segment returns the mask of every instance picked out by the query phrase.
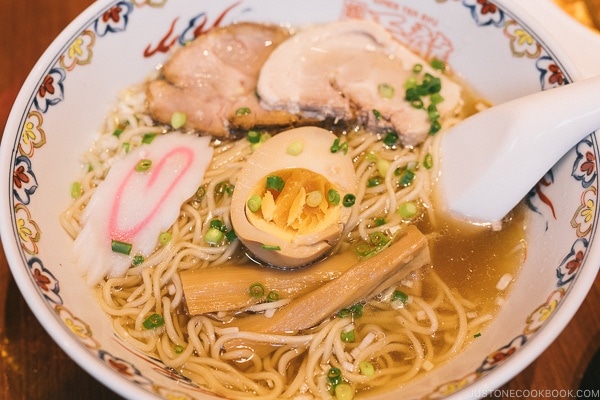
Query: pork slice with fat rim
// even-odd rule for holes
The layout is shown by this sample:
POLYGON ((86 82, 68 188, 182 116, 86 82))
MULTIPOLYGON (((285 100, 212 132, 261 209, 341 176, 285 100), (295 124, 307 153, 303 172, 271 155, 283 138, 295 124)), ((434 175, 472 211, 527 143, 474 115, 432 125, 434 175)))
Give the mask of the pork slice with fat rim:
POLYGON ((437 106, 442 118, 450 116, 461 108, 463 104, 460 85, 430 67, 426 61, 405 47, 380 25, 372 21, 347 20, 334 22, 302 30, 280 44, 269 56, 260 72, 257 88, 263 108, 274 110, 283 110, 306 117, 321 119, 352 120, 365 127, 376 132, 397 131, 403 145, 411 146, 420 144, 427 136, 431 125, 426 111, 413 108, 404 98, 405 82, 412 76, 414 64, 422 64, 423 71, 439 77, 442 82, 441 94, 445 100, 437 106), (394 88, 394 95, 386 98, 379 93, 379 85, 386 83, 394 88), (373 110, 377 110, 380 116, 376 116, 373 110))
POLYGON ((260 68, 273 49, 289 35, 288 31, 280 27, 253 23, 240 23, 214 29, 198 37, 188 45, 177 50, 169 61, 162 68, 160 77, 148 82, 147 89, 148 104, 151 115, 157 120, 169 124, 173 113, 182 112, 187 115, 185 128, 196 130, 219 137, 227 137, 230 133, 230 121, 242 110, 250 111, 244 121, 250 120, 252 124, 286 125, 296 118, 287 112, 262 110, 256 97, 256 85, 260 68))

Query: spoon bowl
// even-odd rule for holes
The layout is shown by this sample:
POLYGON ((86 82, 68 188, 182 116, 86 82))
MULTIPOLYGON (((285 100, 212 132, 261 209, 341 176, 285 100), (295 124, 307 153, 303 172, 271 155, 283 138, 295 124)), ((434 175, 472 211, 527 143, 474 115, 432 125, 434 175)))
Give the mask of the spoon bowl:
POLYGON ((440 172, 437 187, 438 193, 447 213, 455 218, 477 224, 488 224, 500 221, 529 191, 544 174, 574 145, 600 127, 600 76, 540 92, 500 104, 476 114, 448 130, 440 140, 440 172))

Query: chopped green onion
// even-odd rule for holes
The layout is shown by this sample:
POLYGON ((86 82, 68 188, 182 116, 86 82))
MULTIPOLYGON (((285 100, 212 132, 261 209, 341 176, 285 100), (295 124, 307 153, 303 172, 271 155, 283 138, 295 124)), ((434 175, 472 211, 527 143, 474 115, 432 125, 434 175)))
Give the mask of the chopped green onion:
POLYGON ((374 117, 375 115, 376 120, 378 121, 382 119, 382 115, 381 112, 375 109, 372 110, 374 117))
POLYGON ((355 334, 355 330, 353 329, 346 332, 344 331, 342 331, 340 337, 343 342, 350 343, 354 342, 356 339, 355 334))
POLYGON ((187 119, 187 115, 183 112, 174 112, 171 117, 171 125, 173 129, 178 129, 182 127, 186 124, 187 119))
POLYGON ((413 67, 412 72, 417 74, 421 72, 423 69, 423 65, 421 64, 415 64, 413 67))
POLYGON ((204 241, 209 244, 212 245, 220 245, 223 240, 225 236, 224 234, 220 229, 216 228, 209 228, 204 236, 204 241))
POLYGON ((418 86, 414 86, 416 87, 408 87, 405 92, 405 100, 409 102, 415 101, 416 100, 420 100, 421 96, 418 90, 418 86))
POLYGON ((391 300, 392 302, 397 301, 401 301, 402 303, 406 303, 408 300, 408 295, 402 291, 400 290, 395 290, 392 295, 391 300))
POLYGON ((367 187, 375 187, 379 185, 383 182, 383 179, 380 177, 376 177, 368 179, 367 183, 367 187))
POLYGON ((378 85, 378 93, 380 97, 388 99, 392 98, 394 96, 395 90, 393 86, 387 83, 382 83, 378 85))
POLYGON ((125 130, 121 128, 118 128, 113 131, 113 135, 117 137, 118 139, 123 132, 125 130))
POLYGON ((132 244, 116 240, 112 240, 111 243, 111 248, 113 252, 123 254, 128 256, 131 252, 132 248, 132 244))
POLYGON ((375 226, 381 226, 385 224, 386 222, 385 218, 379 217, 378 217, 374 219, 374 222, 375 226))
POLYGON ((424 106, 423 100, 419 98, 420 99, 415 99, 410 101, 410 104, 413 108, 418 109, 422 109, 424 106))
POLYGON ((395 145, 398 139, 398 134, 395 132, 391 131, 387 133, 383 140, 383 142, 386 146, 391 147, 395 145))
POLYGON ((431 169, 433 166, 433 157, 431 153, 427 153, 424 158, 423 162, 423 166, 427 169, 431 169))
POLYGON ((218 183, 215 187, 214 192, 215 196, 222 196, 225 194, 229 194, 229 195, 233 194, 234 188, 234 186, 230 184, 230 183, 226 181, 223 181, 218 183))
POLYGON ((225 238, 228 243, 232 243, 233 241, 237 239, 237 235, 234 230, 230 230, 225 233, 225 238))
POLYGON ((202 200, 206 195, 206 187, 204 186, 200 186, 197 190, 194 196, 195 196, 197 200, 202 200))
POLYGON ((361 259, 362 258, 367 258, 374 254, 375 252, 373 246, 370 245, 364 242, 360 242, 362 243, 358 243, 355 247, 355 251, 361 259))
POLYGON ((142 322, 143 327, 148 330, 163 326, 165 322, 163 317, 159 314, 155 313, 151 315, 148 318, 142 322))
POLYGON ((149 170, 152 165, 152 160, 148 159, 142 159, 136 164, 135 169, 135 171, 138 172, 144 172, 148 170, 149 170))
POLYGON ((246 107, 240 107, 242 108, 238 108, 235 113, 236 116, 241 116, 246 115, 251 113, 251 112, 250 108, 246 107))
POLYGON ((432 121, 430 129, 429 134, 432 135, 436 134, 441 128, 441 124, 440 122, 436 120, 437 121, 432 121))
POLYGON ((347 142, 341 143, 340 138, 336 138, 334 141, 333 145, 329 148, 332 153, 338 153, 336 152, 341 151, 345 154, 347 154, 348 150, 348 144, 347 142))
POLYGON ((271 290, 267 295, 266 299, 268 303, 269 302, 274 302, 279 300, 280 298, 279 293, 275 291, 271 290))
POLYGON ((474 338, 477 338, 481 336, 481 333, 476 333, 475 335, 474 333, 474 338))
POLYGON ((247 204, 248 209, 252 212, 256 212, 261 209, 262 201, 259 195, 255 194, 248 199, 247 204))
POLYGON ((416 77, 409 77, 405 83, 404 88, 407 89, 413 89, 417 87, 418 86, 418 82, 416 77))
POLYGON ((289 145, 286 151, 288 155, 296 156, 302 153, 304 146, 302 142, 298 141, 295 141, 289 145))
POLYGON ((328 370, 327 375, 327 380, 334 388, 342 382, 342 378, 341 371, 339 368, 333 367, 328 370))
POLYGON ((264 286, 260 283, 255 283, 251 285, 250 284, 249 291, 250 296, 256 299, 261 298, 264 296, 265 290, 264 286))
POLYGON ((367 361, 363 361, 359 363, 359 369, 362 375, 369 376, 373 376, 375 373, 375 369, 374 365, 371 362, 367 361))
POLYGON ((161 232, 159 235, 159 241, 160 245, 164 246, 170 242, 172 238, 172 234, 169 232, 161 232))
POLYGON ((436 105, 444 101, 444 100, 443 96, 439 93, 433 93, 432 95, 431 93, 430 100, 432 105, 436 105))
POLYGON ((256 143, 252 143, 251 147, 251 151, 253 152, 257 149, 265 142, 272 137, 270 133, 265 132, 260 134, 260 138, 258 142, 256 143))
POLYGON ((136 255, 135 257, 134 255, 132 262, 133 266, 138 266, 142 264, 144 260, 144 256, 140 255, 136 255))
POLYGON ((409 219, 413 217, 418 214, 418 209, 417 205, 413 202, 409 201, 402 204, 398 207, 398 214, 404 218, 409 219))
POLYGON ((141 142, 144 144, 150 144, 154 139, 157 135, 158 134, 152 133, 147 133, 143 135, 142 140, 141 142))
POLYGON ((128 153, 130 150, 130 143, 126 142, 122 144, 122 149, 126 152, 124 153, 128 153))
POLYGON ((379 173, 382 177, 386 176, 388 170, 391 163, 387 160, 383 159, 377 159, 376 164, 377 169, 379 173))
POLYGON ((323 199, 323 195, 321 191, 317 190, 309 192, 306 199, 306 204, 310 207, 316 207, 320 205, 323 199))
POLYGON ((369 239, 371 243, 372 244, 377 246, 385 244, 387 241, 386 235, 381 232, 376 231, 369 234, 369 239))
POLYGON ((432 59, 430 63, 430 64, 433 68, 437 70, 442 71, 444 70, 446 66, 444 61, 439 59, 432 59))
POLYGON ((175 345, 174 348, 174 352, 177 354, 181 354, 184 350, 185 349, 184 346, 180 345, 175 345))
POLYGON ((363 314, 363 305, 359 303, 356 304, 350 307, 339 310, 337 314, 339 318, 347 318, 352 317, 356 319, 356 318, 360 318, 363 314))
POLYGON ((82 194, 82 188, 80 183, 78 182, 73 182, 71 186, 71 191, 70 189, 71 197, 74 199, 79 198, 82 194))
POLYGON ((343 199, 343 206, 346 207, 350 207, 354 205, 356 200, 356 196, 352 194, 346 194, 343 199))
POLYGON ((247 134, 247 138, 249 142, 254 144, 260 142, 261 134, 259 131, 255 130, 249 130, 247 134))
POLYGON ((281 192, 285 184, 284 179, 276 175, 271 175, 266 178, 266 189, 269 190, 274 190, 278 192, 281 192))
POLYGON ((440 114, 435 104, 432 104, 428 106, 427 110, 430 121, 434 121, 440 118, 440 114))
POLYGON ((346 383, 339 383, 339 384, 335 386, 334 390, 335 398, 338 400, 352 400, 354 397, 354 390, 350 384, 346 383))
POLYGON ((330 204, 334 205, 338 205, 340 201, 341 198, 339 193, 334 189, 329 189, 327 195, 327 200, 330 204))
POLYGON ((261 247, 266 250, 278 251, 281 250, 280 246, 276 245, 273 245, 263 244, 261 247))
POLYGON ((215 218, 210 221, 209 228, 213 228, 218 229, 222 231, 224 227, 224 225, 222 221, 216 218, 215 218))
POLYGON ((410 185, 414 179, 415 175, 416 174, 412 171, 407 169, 408 170, 405 170, 401 177, 399 181, 399 185, 402 187, 406 187, 410 185))

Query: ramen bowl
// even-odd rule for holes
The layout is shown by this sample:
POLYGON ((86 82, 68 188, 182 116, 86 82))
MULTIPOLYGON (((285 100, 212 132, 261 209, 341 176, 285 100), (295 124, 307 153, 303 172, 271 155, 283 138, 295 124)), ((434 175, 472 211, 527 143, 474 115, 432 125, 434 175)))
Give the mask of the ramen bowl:
MULTIPOLYGON (((589 74, 580 63, 584 56, 572 53, 538 23, 544 15, 534 16, 510 1, 484 2, 473 0, 419 1, 399 0, 279 1, 193 2, 182 0, 98 1, 81 15, 52 43, 28 78, 17 99, 4 132, 1 151, 1 171, 7 190, 0 195, 3 244, 13 275, 28 304, 47 331, 72 359, 106 386, 127 398, 164 398, 199 399, 220 398, 215 393, 132 346, 112 329, 109 316, 101 309, 90 288, 74 269, 70 251, 72 240, 60 225, 59 216, 71 203, 70 187, 81 170, 81 155, 89 149, 121 90, 142 81, 170 57, 172 49, 215 27, 245 21, 299 26, 349 19, 374 19, 414 52, 428 59, 441 59, 480 96, 495 103, 563 85, 589 74)), ((524 198, 526 257, 506 297, 498 300, 500 311, 483 333, 452 359, 405 385, 387 388, 384 393, 362 393, 363 398, 410 398, 481 397, 501 386, 529 364, 556 338, 580 305, 597 274, 600 263, 597 229, 598 176, 597 172, 598 146, 593 132, 569 151, 524 198)))

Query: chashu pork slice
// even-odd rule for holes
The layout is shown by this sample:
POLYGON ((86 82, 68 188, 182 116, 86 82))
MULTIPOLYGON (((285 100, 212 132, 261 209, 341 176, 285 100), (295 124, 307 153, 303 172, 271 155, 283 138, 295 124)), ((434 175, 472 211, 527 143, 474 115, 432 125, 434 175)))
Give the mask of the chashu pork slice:
POLYGON ((259 125, 285 125, 296 118, 285 111, 266 111, 259 106, 256 94, 256 85, 260 68, 275 47, 289 36, 289 32, 281 27, 252 23, 240 23, 214 29, 197 37, 192 43, 177 50, 169 61, 163 66, 160 78, 148 82, 147 93, 149 110, 154 119, 164 123, 170 123, 173 112, 184 112, 187 118, 185 128, 196 130, 219 137, 229 137, 232 119, 248 126, 259 125))
POLYGON ((267 59, 260 72, 257 89, 263 108, 271 110, 282 110, 315 119, 352 120, 375 132, 384 132, 391 129, 397 132, 402 143, 407 146, 417 145, 427 137, 431 124, 426 110, 413 108, 405 99, 405 83, 413 74, 414 64, 423 65, 423 73, 427 72, 440 78, 442 83, 441 94, 445 100, 436 105, 442 119, 455 113, 462 108, 461 87, 455 82, 431 68, 427 62, 402 45, 384 28, 372 21, 346 20, 329 23, 299 31, 278 46, 267 59), (388 92, 383 96, 379 89, 380 83, 393 87, 393 96, 388 92))

